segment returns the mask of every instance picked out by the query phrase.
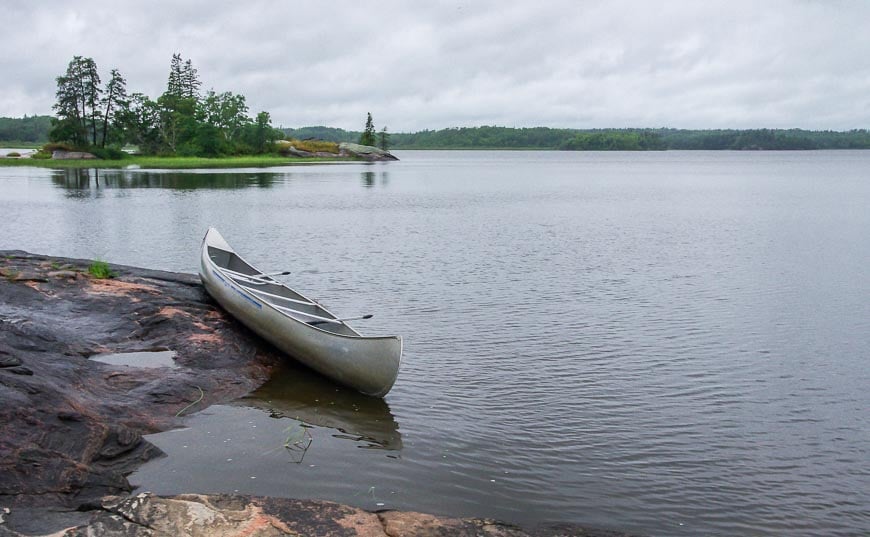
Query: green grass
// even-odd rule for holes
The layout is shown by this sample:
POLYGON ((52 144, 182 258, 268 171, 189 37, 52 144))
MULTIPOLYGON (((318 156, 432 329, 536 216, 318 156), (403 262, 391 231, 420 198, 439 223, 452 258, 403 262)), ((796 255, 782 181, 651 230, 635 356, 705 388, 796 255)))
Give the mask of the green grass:
POLYGON ((273 155, 257 155, 253 156, 244 156, 213 158, 191 157, 171 157, 129 156, 119 160, 50 160, 28 159, 10 159, 0 158, 0 166, 23 166, 62 169, 97 168, 102 169, 117 169, 129 166, 138 166, 144 169, 180 169, 264 167, 281 166, 312 163, 357 160, 352 158, 316 158, 288 157, 273 155))
POLYGON ((335 154, 339 154, 339 144, 335 142, 319 140, 305 140, 289 139, 277 142, 277 144, 280 148, 292 146, 299 150, 311 152, 327 152, 335 154))
POLYGON ((94 277, 98 279, 106 279, 113 278, 117 276, 117 274, 111 270, 106 262, 99 260, 94 260, 88 268, 88 273, 94 277))

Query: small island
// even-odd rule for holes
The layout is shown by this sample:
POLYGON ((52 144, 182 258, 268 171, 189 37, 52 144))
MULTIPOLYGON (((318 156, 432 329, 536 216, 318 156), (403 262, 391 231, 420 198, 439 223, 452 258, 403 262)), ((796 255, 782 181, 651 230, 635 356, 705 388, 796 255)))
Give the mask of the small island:
POLYGON ((370 114, 358 143, 286 138, 284 132, 272 126, 270 112, 262 111, 250 118, 245 95, 212 90, 202 93, 200 77, 191 62, 174 53, 171 62, 166 91, 155 100, 140 92, 128 92, 126 81, 117 69, 112 69, 109 80, 103 86, 95 60, 77 55, 71 60, 64 75, 56 77, 57 87, 55 109, 57 117, 50 119, 49 142, 33 152, 8 154, 0 164, 39 166, 57 168, 122 168, 129 167, 174 169, 282 166, 302 163, 344 161, 385 161, 398 159, 388 151, 388 138, 385 127, 378 141, 370 114))
POLYGON ((57 77, 55 116, 42 115, 19 118, 0 117, 0 147, 12 147, 16 150, 0 155, 0 166, 36 166, 56 168, 121 168, 130 167, 172 169, 264 167, 335 161, 380 161, 399 160, 388 150, 495 150, 630 151, 701 150, 705 151, 800 150, 870 150, 870 131, 863 129, 842 131, 771 128, 739 129, 685 129, 662 127, 585 128, 511 127, 485 125, 390 133, 385 126, 376 130, 371 113, 367 114, 363 131, 321 126, 274 128, 270 113, 262 110, 251 117, 245 96, 228 91, 201 91, 202 82, 191 61, 173 54, 165 91, 155 99, 140 92, 131 92, 118 69, 111 69, 108 82, 103 85, 94 59, 75 55, 63 75, 57 77))

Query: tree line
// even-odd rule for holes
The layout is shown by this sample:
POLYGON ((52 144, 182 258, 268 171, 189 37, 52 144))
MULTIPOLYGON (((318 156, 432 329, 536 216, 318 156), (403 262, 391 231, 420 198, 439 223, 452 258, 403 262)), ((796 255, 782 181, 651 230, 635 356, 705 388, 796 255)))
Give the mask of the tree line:
POLYGON ((64 74, 57 78, 56 118, 37 116, 18 118, 0 118, 0 142, 64 142, 75 148, 117 153, 124 144, 134 144, 144 154, 192 156, 213 156, 266 153, 272 150, 272 142, 285 136, 301 140, 312 139, 340 142, 354 142, 387 149, 488 149, 601 150, 769 150, 870 149, 870 133, 865 129, 845 131, 815 131, 799 129, 597 129, 515 128, 491 126, 454 128, 406 133, 388 133, 386 127, 377 132, 369 112, 363 132, 321 126, 279 130, 273 128, 268 111, 249 118, 245 96, 229 92, 201 91, 202 83, 191 61, 176 53, 172 58, 165 92, 155 100, 141 93, 128 93, 125 80, 117 69, 111 70, 108 81, 103 85, 95 62, 90 58, 75 56, 64 74))
POLYGON ((22 118, 14 118, 0 117, 0 141, 7 142, 20 142, 31 144, 44 143, 48 141, 48 132, 51 127, 52 116, 42 115, 35 116, 25 116, 22 118))
MULTIPOLYGON (((800 150, 823 149, 870 149, 870 131, 859 129, 847 131, 814 131, 798 129, 753 129, 747 130, 729 129, 707 130, 671 129, 561 129, 542 127, 530 128, 484 127, 465 127, 390 134, 391 146, 396 149, 530 149, 553 150, 800 150)), ((308 138, 350 142, 358 139, 362 133, 320 126, 283 130, 287 134, 301 139, 308 138)))
POLYGON ((108 81, 103 84, 96 64, 92 58, 76 56, 71 60, 65 73, 57 78, 56 103, 53 107, 57 115, 47 133, 48 141, 65 143, 73 147, 113 156, 126 144, 136 145, 142 154, 215 157, 224 155, 257 154, 270 152, 272 143, 284 134, 272 127, 269 113, 264 111, 249 118, 245 96, 229 92, 201 91, 202 83, 191 61, 174 54, 171 59, 166 91, 155 100, 140 92, 128 93, 126 81, 117 69, 111 69, 108 81))

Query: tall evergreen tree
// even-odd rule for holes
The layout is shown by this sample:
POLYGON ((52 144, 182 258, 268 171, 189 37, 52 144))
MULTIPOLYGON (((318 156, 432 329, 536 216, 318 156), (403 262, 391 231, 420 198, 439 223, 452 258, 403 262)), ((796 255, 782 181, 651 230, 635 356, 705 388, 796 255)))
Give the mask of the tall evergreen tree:
POLYGON ((181 92, 184 97, 192 99, 198 99, 201 83, 198 77, 198 71, 192 66, 192 62, 189 58, 184 64, 183 68, 181 71, 181 92))
POLYGON ((98 109, 101 98, 102 89, 100 86, 101 81, 99 75, 96 64, 92 58, 83 58, 81 66, 81 78, 86 108, 89 112, 89 125, 91 133, 91 141, 92 145, 97 145, 98 120, 99 114, 98 109))
POLYGON ((176 53, 172 56, 166 92, 158 98, 157 102, 160 106, 159 125, 165 152, 176 153, 180 150, 187 154, 196 152, 196 144, 195 139, 198 135, 198 121, 196 117, 199 100, 198 90, 200 83, 196 72, 190 60, 184 61, 180 53, 176 53))
POLYGON ((57 103, 53 106, 59 117, 50 134, 51 139, 57 141, 68 141, 79 146, 88 144, 88 135, 90 133, 92 144, 96 145, 99 113, 98 109, 101 99, 100 79, 96 64, 92 58, 75 56, 68 65, 65 75, 56 78, 57 88, 57 103))
POLYGON ((190 59, 184 60, 179 52, 172 55, 170 67, 170 71, 167 83, 167 89, 164 95, 169 95, 180 99, 182 98, 198 100, 201 83, 198 76, 198 71, 194 68, 190 59))
POLYGON ((67 74, 56 78, 57 88, 56 96, 57 101, 53 106, 58 118, 52 121, 52 127, 49 132, 49 139, 53 141, 68 141, 76 145, 84 145, 86 141, 86 129, 81 112, 79 93, 79 85, 72 74, 71 69, 67 69, 67 74))
POLYGON ((364 130, 360 137, 359 144, 369 146, 376 146, 376 132, 374 127, 371 113, 367 113, 367 118, 364 130))
POLYGON ((379 146, 381 150, 385 151, 389 151, 389 141, 390 135, 387 131, 387 127, 384 126, 379 135, 379 146))
POLYGON ((183 70, 182 59, 180 53, 174 53, 171 60, 170 71, 167 84, 167 89, 165 93, 172 96, 179 97, 183 97, 183 70))
POLYGON ((110 123, 117 123, 117 112, 124 107, 127 101, 126 82, 117 69, 112 69, 110 80, 107 82, 102 102, 104 110, 102 125, 103 126, 102 135, 101 146, 105 147, 109 131, 110 123))

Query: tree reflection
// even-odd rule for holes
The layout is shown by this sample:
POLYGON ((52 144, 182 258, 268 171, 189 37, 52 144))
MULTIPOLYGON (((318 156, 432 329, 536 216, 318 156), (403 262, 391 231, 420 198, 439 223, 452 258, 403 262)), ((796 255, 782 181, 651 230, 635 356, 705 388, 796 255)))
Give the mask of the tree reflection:
MULTIPOLYGON (((366 188, 371 188, 375 186, 376 182, 376 173, 371 171, 367 171, 360 174, 362 186, 366 188)), ((378 174, 381 186, 387 186, 389 182, 389 173, 385 171, 378 174)))
POLYGON ((262 188, 271 188, 281 179, 282 174, 268 172, 246 173, 152 172, 136 170, 66 169, 54 171, 51 180, 56 186, 75 192, 71 197, 80 197, 81 191, 105 188, 121 189, 130 188, 159 188, 183 190, 210 189, 240 189, 253 187, 262 188))

